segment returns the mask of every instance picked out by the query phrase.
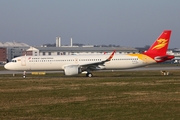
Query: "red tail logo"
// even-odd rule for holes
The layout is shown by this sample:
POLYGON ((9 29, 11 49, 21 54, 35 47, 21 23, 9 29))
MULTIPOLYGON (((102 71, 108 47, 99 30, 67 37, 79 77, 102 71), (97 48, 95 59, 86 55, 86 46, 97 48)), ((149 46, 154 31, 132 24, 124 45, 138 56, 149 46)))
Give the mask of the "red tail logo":
POLYGON ((166 39, 160 39, 158 40, 157 41, 157 45, 152 48, 152 50, 155 49, 160 49, 166 46, 167 42, 168 43, 166 39))
POLYGON ((161 56, 166 55, 167 50, 168 46, 170 40, 171 30, 166 30, 162 32, 162 33, 158 38, 147 51, 148 52, 143 53, 153 58, 157 56, 161 56))

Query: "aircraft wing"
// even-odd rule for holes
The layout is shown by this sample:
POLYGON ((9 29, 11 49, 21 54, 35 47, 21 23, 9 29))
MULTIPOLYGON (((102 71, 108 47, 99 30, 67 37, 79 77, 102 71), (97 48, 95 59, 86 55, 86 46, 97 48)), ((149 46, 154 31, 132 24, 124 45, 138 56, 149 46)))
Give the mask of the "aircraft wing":
POLYGON ((86 68, 93 69, 100 69, 105 65, 103 64, 109 61, 111 61, 111 60, 115 53, 115 51, 113 51, 111 55, 110 55, 108 59, 101 61, 92 63, 82 64, 80 66, 81 68, 88 69, 86 68), (101 66, 101 67, 100 68, 100 66, 101 66))

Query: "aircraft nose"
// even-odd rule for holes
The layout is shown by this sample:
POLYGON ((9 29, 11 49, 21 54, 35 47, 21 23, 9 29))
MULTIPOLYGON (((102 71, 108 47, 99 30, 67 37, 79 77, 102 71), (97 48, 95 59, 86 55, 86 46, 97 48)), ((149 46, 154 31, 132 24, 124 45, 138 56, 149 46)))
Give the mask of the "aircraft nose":
POLYGON ((10 69, 10 67, 9 63, 8 63, 4 65, 4 68, 8 70, 10 69))

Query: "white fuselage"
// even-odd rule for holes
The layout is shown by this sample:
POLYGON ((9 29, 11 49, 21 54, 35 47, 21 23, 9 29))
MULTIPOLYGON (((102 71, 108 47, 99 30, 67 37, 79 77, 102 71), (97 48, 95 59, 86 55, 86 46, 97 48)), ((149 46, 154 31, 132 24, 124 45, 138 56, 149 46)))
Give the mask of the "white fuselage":
MULTIPOLYGON (((10 62, 5 65, 5 68, 10 70, 29 71, 37 71, 35 70, 42 71, 50 70, 54 71, 59 70, 64 70, 64 66, 73 65, 83 65, 96 63, 107 59, 110 56, 108 55, 67 55, 69 56, 63 55, 65 56, 23 56, 15 58, 10 62)), ((104 65, 98 65, 99 69, 108 69, 112 70, 117 69, 125 69, 138 67, 143 66, 150 64, 157 63, 153 59, 145 55, 141 54, 135 54, 123 55, 115 54, 111 60, 107 62, 104 63, 104 65)))

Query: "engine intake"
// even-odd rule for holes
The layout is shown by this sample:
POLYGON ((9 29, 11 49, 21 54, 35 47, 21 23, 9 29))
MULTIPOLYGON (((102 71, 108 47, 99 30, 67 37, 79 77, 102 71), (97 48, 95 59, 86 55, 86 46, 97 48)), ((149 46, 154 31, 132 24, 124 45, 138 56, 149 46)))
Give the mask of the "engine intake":
POLYGON ((81 70, 79 66, 77 65, 68 65, 70 66, 66 66, 65 65, 64 70, 65 75, 69 76, 74 75, 80 74, 81 72, 81 70))

